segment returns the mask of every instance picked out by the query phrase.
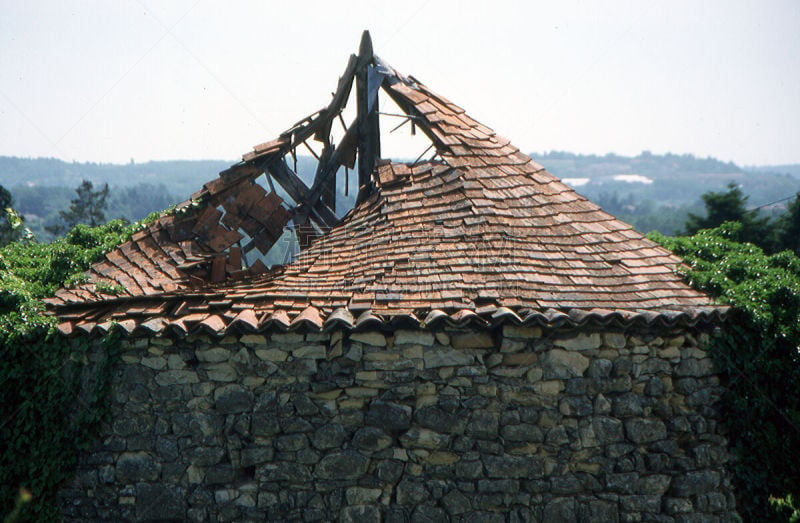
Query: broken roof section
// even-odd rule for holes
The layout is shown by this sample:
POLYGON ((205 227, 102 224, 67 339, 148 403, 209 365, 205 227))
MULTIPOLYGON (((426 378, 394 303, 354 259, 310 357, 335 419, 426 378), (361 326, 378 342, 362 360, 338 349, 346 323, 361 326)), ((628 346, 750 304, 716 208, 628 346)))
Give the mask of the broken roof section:
POLYGON ((420 325, 510 322, 553 326, 594 322, 684 324, 719 320, 726 311, 684 283, 674 270, 682 261, 582 197, 490 129, 469 117, 465 111, 411 77, 405 77, 373 55, 369 35, 365 32, 358 56, 352 55, 329 105, 291 127, 276 139, 260 145, 194 195, 91 267, 88 284, 60 290, 50 302, 65 334, 104 332, 116 324, 130 334, 187 333, 200 329, 219 336, 233 330, 353 328, 400 323, 420 325), (386 93, 404 114, 404 118, 430 140, 434 156, 421 162, 395 163, 380 159, 379 92, 386 93), (290 221, 298 234, 302 250, 293 263, 268 270, 262 263, 244 264, 248 250, 269 251, 290 221), (340 220, 335 208, 336 174, 342 167, 356 170, 360 189, 355 207, 340 220), (306 186, 289 164, 299 148, 312 139, 322 145, 313 185, 306 186), (341 114, 355 84, 357 116, 346 126, 341 114), (333 125, 341 125, 343 133, 337 144, 331 139, 333 125), (275 192, 276 183, 292 201, 284 202, 275 192), (255 181, 266 174, 268 191, 255 181), (122 290, 108 295, 109 284, 122 290))

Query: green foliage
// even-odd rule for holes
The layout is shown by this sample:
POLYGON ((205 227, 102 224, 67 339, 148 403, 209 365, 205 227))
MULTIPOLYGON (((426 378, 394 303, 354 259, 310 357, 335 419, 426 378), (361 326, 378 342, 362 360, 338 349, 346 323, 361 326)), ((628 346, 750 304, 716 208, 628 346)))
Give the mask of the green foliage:
POLYGON ((11 209, 12 199, 10 192, 0 184, 0 246, 3 246, 17 239, 14 234, 14 228, 7 214, 7 210, 11 209))
POLYGON ((777 219, 776 224, 776 250, 791 250, 800 257, 800 193, 797 193, 793 201, 789 203, 786 212, 777 219))
POLYGON ((5 516, 3 523, 14 523, 19 520, 25 507, 33 498, 31 492, 26 488, 23 487, 19 489, 12 511, 5 516))
POLYGON ((25 238, 30 234, 24 226, 24 218, 12 207, 13 199, 10 192, 0 184, 0 248, 12 242, 25 238))
POLYGON ((737 222, 740 226, 728 232, 730 238, 739 242, 753 243, 768 253, 773 253, 788 250, 800 255, 800 193, 789 203, 785 212, 777 213, 772 208, 773 218, 759 215, 759 210, 746 210, 747 198, 739 188, 733 184, 729 184, 727 193, 708 192, 702 195, 706 210, 705 218, 690 212, 686 223, 687 234, 693 234, 702 229, 717 227, 725 222, 737 222))
POLYGON ((723 417, 727 422, 730 442, 736 457, 734 468, 739 510, 748 519, 754 521, 785 521, 791 511, 792 500, 800 497, 800 479, 795 458, 800 455, 800 356, 800 259, 789 251, 767 256, 759 247, 733 240, 741 235, 742 224, 725 222, 720 228, 703 230, 691 237, 668 238, 654 233, 650 237, 681 256, 690 268, 684 274, 690 284, 736 307, 733 318, 726 323, 722 334, 714 339, 710 350, 725 379, 728 391, 723 404, 723 417), (771 497, 782 502, 770 502, 771 497))
MULTIPOLYGON (((101 259, 104 254, 129 237, 136 226, 127 225, 122 220, 115 220, 102 226, 93 228, 86 225, 77 225, 64 237, 49 244, 35 243, 27 244, 13 243, 0 250, 0 314, 5 314, 24 302, 35 307, 41 306, 40 299, 51 295, 65 283, 72 283, 72 279, 77 278, 95 261, 101 259)), ((0 327, 2 324, 4 316, 0 316, 0 327)))
POLYGON ((112 334, 101 341, 104 358, 94 366, 91 375, 84 372, 89 342, 71 343, 56 334, 54 317, 43 315, 44 307, 42 300, 60 287, 79 278, 80 274, 112 248, 128 238, 135 227, 115 221, 100 227, 76 226, 64 238, 50 244, 12 243, 0 250, 0 360, 4 362, 0 369, 0 457, 0 514, 10 515, 16 511, 21 519, 35 521, 58 519, 51 499, 57 485, 69 476, 80 445, 89 442, 104 413, 112 367, 117 355, 118 338, 112 334), (29 503, 19 505, 19 492, 28 492, 33 497, 29 503))
POLYGON ((101 281, 96 283, 96 289, 99 293, 111 295, 118 295, 124 293, 125 287, 119 284, 113 284, 103 281, 101 281))
POLYGON ((790 494, 783 498, 770 497, 769 501, 776 511, 790 523, 796 523, 800 522, 800 504, 791 493, 790 494))

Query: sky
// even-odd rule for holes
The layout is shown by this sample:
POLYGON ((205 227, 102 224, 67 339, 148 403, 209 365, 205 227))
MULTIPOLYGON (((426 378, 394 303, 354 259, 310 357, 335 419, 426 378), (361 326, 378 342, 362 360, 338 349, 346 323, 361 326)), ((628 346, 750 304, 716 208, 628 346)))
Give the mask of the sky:
MULTIPOLYGON (((350 54, 356 52, 362 30, 370 30, 375 53, 402 73, 411 75, 467 110, 471 116, 506 137, 524 152, 568 151, 579 153, 636 155, 643 151, 710 156, 744 166, 800 163, 800 0, 546 1, 407 0, 403 2, 365 1, 276 1, 148 0, 0 0, 0 155, 120 163, 176 159, 237 159, 255 144, 268 141, 300 119, 327 104, 350 54)), ((385 156, 404 157, 415 153, 400 146, 385 156)))

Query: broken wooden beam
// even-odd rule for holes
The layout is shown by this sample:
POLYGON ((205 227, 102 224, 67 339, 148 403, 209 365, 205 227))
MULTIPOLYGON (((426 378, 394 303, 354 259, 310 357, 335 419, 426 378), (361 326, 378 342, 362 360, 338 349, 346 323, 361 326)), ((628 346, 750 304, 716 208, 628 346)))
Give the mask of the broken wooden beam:
POLYGON ((310 198, 311 191, 299 177, 286 164, 283 158, 277 158, 267 164, 265 167, 277 182, 285 189, 288 194, 297 205, 305 204, 313 210, 312 216, 318 221, 320 226, 327 227, 333 227, 339 220, 331 209, 320 200, 318 194, 316 199, 310 198))
POLYGON ((350 94, 358 65, 358 57, 355 55, 350 55, 344 74, 340 77, 336 92, 335 92, 331 101, 326 109, 320 114, 320 118, 323 122, 322 126, 316 131, 315 138, 318 141, 327 141, 330 134, 332 124, 335 117, 340 116, 346 104, 350 94))
POLYGON ((370 83, 382 80, 374 69, 374 57, 371 39, 368 31, 364 31, 359 49, 359 68, 356 74, 357 117, 359 187, 363 188, 369 185, 371 177, 377 158, 380 154, 378 111, 378 89, 372 89, 370 83))
POLYGON ((355 130, 357 122, 353 122, 347 130, 339 147, 335 147, 331 146, 326 149, 323 158, 326 162, 320 161, 314 182, 311 188, 306 201, 307 205, 312 205, 318 198, 323 197, 323 202, 330 206, 324 197, 325 191, 332 191, 335 199, 335 175, 339 168, 348 161, 347 157, 351 152, 348 145, 354 142, 355 130))

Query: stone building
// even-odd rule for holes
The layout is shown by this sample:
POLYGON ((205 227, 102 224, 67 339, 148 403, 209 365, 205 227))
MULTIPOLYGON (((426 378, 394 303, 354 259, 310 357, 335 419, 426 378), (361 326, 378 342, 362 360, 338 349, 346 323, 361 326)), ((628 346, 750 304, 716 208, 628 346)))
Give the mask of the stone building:
POLYGON ((352 56, 329 105, 253 151, 174 210, 150 224, 92 268, 86 284, 60 291, 50 304, 65 337, 94 337, 116 327, 126 335, 114 380, 111 419, 59 498, 66 520, 251 521, 725 521, 738 519, 726 467, 728 456, 715 405, 722 389, 703 344, 725 320, 726 310, 686 285, 675 271, 682 261, 580 196, 500 136, 412 77, 405 77, 374 55, 366 33, 358 55, 352 56), (403 124, 430 142, 429 156, 407 163, 382 160, 380 125, 403 124), (286 229, 295 233, 301 250, 288 264, 267 268, 259 255, 275 248, 286 229), (356 206, 340 218, 335 207, 337 183, 350 168, 359 181, 356 206), (320 161, 311 188, 295 174, 296 149, 308 145, 320 161), (356 115, 349 127, 342 116, 355 84, 356 115), (392 103, 402 116, 386 115, 392 103))

